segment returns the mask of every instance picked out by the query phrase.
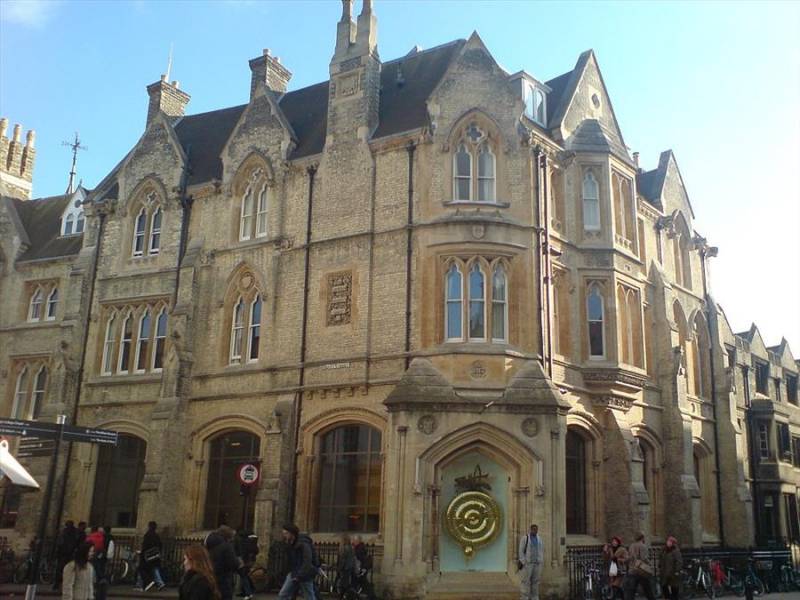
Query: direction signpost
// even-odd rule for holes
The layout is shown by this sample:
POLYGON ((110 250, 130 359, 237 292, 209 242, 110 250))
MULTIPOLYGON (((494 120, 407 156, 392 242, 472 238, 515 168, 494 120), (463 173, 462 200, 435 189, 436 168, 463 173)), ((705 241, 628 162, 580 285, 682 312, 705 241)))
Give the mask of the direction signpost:
POLYGON ((51 500, 58 456, 61 441, 77 442, 110 445, 116 445, 118 441, 118 433, 110 430, 88 428, 65 424, 66 415, 58 415, 58 423, 13 419, 0 419, 0 435, 22 437, 18 454, 20 458, 43 457, 51 457, 46 489, 43 501, 37 536, 37 542, 25 598, 31 600, 35 600, 44 539, 47 523, 49 505, 51 500))

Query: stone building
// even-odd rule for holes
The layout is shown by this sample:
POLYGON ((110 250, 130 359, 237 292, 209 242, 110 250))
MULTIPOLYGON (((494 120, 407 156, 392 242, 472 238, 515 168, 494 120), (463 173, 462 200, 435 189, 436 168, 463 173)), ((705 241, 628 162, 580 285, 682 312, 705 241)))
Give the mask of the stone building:
MULTIPOLYGON (((501 69, 478 35, 383 62, 378 54, 376 17, 368 0, 356 18, 345 0, 327 82, 288 92, 291 72, 268 51, 248 62, 252 75, 248 104, 186 117, 189 94, 164 78, 149 86, 146 128, 136 145, 94 189, 48 200, 3 199, 1 217, 0 395, 7 415, 48 419, 65 412, 71 422, 121 432, 117 448, 72 444, 62 458, 52 515, 112 524, 118 534, 134 533, 152 518, 169 534, 198 535, 224 522, 270 538, 290 518, 321 541, 354 531, 377 545, 379 580, 390 598, 432 597, 464 580, 482 598, 481 586, 514 592, 517 539, 535 521, 546 544, 543 594, 555 596, 566 586, 566 547, 644 531, 656 542, 675 534, 685 546, 750 544, 754 538, 753 471, 757 477, 757 502, 796 506, 797 475, 779 453, 748 468, 747 407, 772 420, 769 448, 782 449, 783 423, 798 432, 796 409, 755 395, 747 401, 736 368, 767 359, 772 378, 796 376, 797 366, 786 344, 769 352, 750 338, 733 335, 708 287, 707 260, 717 253, 695 229, 695 214, 673 153, 663 152, 655 169, 643 170, 628 151, 593 51, 582 53, 573 68, 549 81, 501 69), (250 462, 261 470, 256 486, 240 486, 236 472, 250 462), (55 288, 62 297, 51 320, 46 303, 55 288), (75 209, 86 229, 64 229, 75 209), (48 370, 43 392, 33 383, 42 365, 48 370)), ((6 489, 2 516, 27 536, 40 510, 39 495, 6 489)), ((42 479, 48 460, 36 457, 28 465, 42 479)))

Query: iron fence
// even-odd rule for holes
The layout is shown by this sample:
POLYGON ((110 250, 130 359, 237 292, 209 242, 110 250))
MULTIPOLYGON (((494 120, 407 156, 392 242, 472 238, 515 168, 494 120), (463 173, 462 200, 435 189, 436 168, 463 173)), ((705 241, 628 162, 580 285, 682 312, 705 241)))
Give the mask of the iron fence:
MULTIPOLYGON (((780 571, 783 564, 792 564, 792 553, 789 547, 771 547, 735 548, 707 547, 699 548, 680 548, 684 564, 693 558, 703 561, 716 560, 725 566, 741 571, 751 559, 759 575, 769 589, 776 589, 780 578, 780 571)), ((586 581, 590 577, 592 569, 598 569, 601 574, 601 579, 605 579, 608 567, 603 557, 602 546, 598 545, 568 546, 565 558, 569 584, 569 598, 574 599, 584 599, 586 595, 586 581)), ((660 564, 664 546, 654 546, 649 549, 649 561, 655 571, 655 577, 659 577, 660 564)), ((595 590, 597 595, 599 599, 599 590, 595 590)))

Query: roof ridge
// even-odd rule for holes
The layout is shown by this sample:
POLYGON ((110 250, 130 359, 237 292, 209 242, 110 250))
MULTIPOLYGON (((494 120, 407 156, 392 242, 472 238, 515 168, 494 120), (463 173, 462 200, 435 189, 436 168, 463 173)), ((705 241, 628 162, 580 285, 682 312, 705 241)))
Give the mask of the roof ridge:
POLYGON ((246 103, 238 105, 206 111, 204 112, 187 115, 182 116, 180 120, 173 126, 176 127, 186 119, 189 118, 203 116, 224 111, 229 110, 237 109, 246 107, 250 103, 246 103))
POLYGON ((461 42, 466 43, 467 40, 463 38, 457 38, 457 39, 429 48, 416 52, 413 54, 408 54, 382 63, 382 65, 386 65, 404 60, 405 59, 412 58, 457 44, 461 42))

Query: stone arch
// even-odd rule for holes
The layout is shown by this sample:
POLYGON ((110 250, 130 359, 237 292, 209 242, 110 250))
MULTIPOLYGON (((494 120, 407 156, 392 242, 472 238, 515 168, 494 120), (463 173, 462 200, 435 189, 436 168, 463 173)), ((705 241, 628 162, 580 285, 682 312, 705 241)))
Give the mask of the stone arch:
POLYGON ((462 133, 462 130, 472 122, 477 122, 478 125, 484 127, 488 135, 490 131, 496 142, 502 141, 502 128, 495 118, 490 115, 483 109, 474 107, 466 111, 459 117, 455 120, 448 133, 448 146, 452 147, 453 144, 457 142, 462 133))
MULTIPOLYGON (((193 528, 202 529, 205 510, 206 494, 209 475, 209 456, 210 442, 217 437, 227 432, 244 431, 257 437, 259 441, 259 453, 263 463, 264 453, 267 447, 266 438, 268 427, 266 423, 250 415, 242 414, 231 414, 216 418, 206 422, 193 430, 189 436, 188 458, 191 459, 187 480, 191 481, 188 488, 196 490, 192 503, 191 518, 193 528)), ((259 489, 263 483, 263 478, 257 485, 259 489)))
POLYGON ((501 128, 495 119, 479 108, 472 108, 455 120, 447 135, 447 140, 443 147, 448 156, 446 174, 446 189, 450 189, 444 197, 463 202, 477 201, 491 203, 496 203, 502 198, 509 198, 508 182, 505 176, 505 142, 501 128), (480 164, 484 164, 487 170, 480 177, 480 164), (481 157, 492 158, 488 163, 481 163, 481 157), (468 159, 469 175, 465 170, 468 159), (490 166, 494 173, 488 175, 490 166), (457 169, 457 165, 462 165, 461 170, 457 169))
POLYGON ((250 183, 253 173, 259 169, 263 170, 265 180, 270 187, 275 184, 275 174, 270 160, 264 153, 257 149, 252 149, 248 155, 242 160, 233 175, 231 183, 231 193, 235 198, 239 198, 250 183))
MULTIPOLYGON (((315 416, 301 426, 298 453, 298 462, 296 512, 298 519, 298 526, 305 530, 310 530, 318 510, 316 485, 320 480, 320 467, 318 463, 318 440, 326 433, 338 427, 349 425, 366 425, 381 433, 381 456, 385 457, 388 440, 387 421, 383 415, 365 408, 348 406, 325 411, 315 416)), ((381 477, 380 512, 380 524, 385 523, 385 510, 384 493, 386 472, 384 467, 381 477)))
POLYGON ((145 197, 149 191, 154 191, 158 195, 162 207, 167 208, 167 202, 169 195, 166 186, 160 177, 153 173, 145 176, 138 181, 133 187, 124 203, 124 210, 123 215, 132 213, 133 207, 145 197))
POLYGON ((664 451, 663 442, 657 432, 645 423, 641 422, 631 426, 631 432, 639 442, 643 460, 643 470, 642 477, 650 502, 650 536, 663 537, 664 531, 663 479, 664 451))
MULTIPOLYGON (((544 520, 545 510, 542 502, 532 502, 531 495, 541 496, 545 493, 543 460, 535 451, 512 433, 485 422, 477 422, 461 427, 436 440, 432 445, 419 455, 418 485, 426 489, 430 486, 440 487, 445 468, 460 458, 474 451, 481 453, 504 469, 508 475, 507 490, 517 490, 513 495, 509 493, 504 526, 508 535, 506 553, 511 569, 511 563, 516 557, 516 542, 529 523, 544 520)), ((438 536, 442 532, 433 530, 432 515, 437 515, 444 507, 438 505, 439 499, 437 494, 424 509, 429 512, 423 520, 423 536, 430 540, 438 547, 438 536)), ((438 550, 426 549, 426 552, 436 552, 438 557, 438 550)), ((399 537, 403 532, 396 532, 399 537)))
POLYGON ((260 348, 264 343, 264 322, 269 298, 265 291, 265 275, 244 260, 232 270, 227 279, 222 297, 219 303, 219 321, 221 328, 220 343, 217 349, 220 364, 226 365, 251 361, 249 350, 251 341, 257 350, 252 360, 257 360, 260 355, 260 348), (258 338, 250 339, 251 317, 254 321, 259 311, 258 338), (234 332, 234 320, 236 316, 238 324, 234 332), (257 313, 254 304, 261 308, 257 313), (233 350, 235 346, 239 347, 238 353, 233 350), (249 353, 246 358, 242 352, 249 353))

